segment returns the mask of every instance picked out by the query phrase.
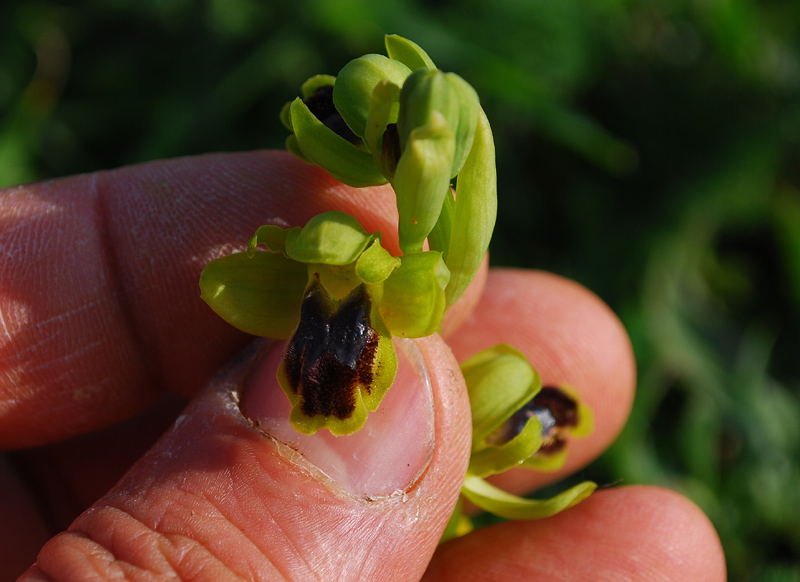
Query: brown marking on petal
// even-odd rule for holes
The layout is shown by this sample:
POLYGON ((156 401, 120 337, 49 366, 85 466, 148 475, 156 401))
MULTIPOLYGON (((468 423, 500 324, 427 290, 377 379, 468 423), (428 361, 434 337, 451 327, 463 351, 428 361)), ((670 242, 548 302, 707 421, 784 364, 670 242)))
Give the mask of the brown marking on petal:
POLYGON ((302 398, 301 408, 304 414, 310 417, 318 415, 332 416, 342 420, 349 418, 355 409, 356 390, 363 388, 369 393, 374 379, 373 371, 379 339, 378 333, 372 328, 370 320, 371 301, 363 285, 356 288, 337 305, 318 281, 311 284, 302 302, 300 322, 297 329, 288 342, 284 356, 284 367, 291 390, 302 398))

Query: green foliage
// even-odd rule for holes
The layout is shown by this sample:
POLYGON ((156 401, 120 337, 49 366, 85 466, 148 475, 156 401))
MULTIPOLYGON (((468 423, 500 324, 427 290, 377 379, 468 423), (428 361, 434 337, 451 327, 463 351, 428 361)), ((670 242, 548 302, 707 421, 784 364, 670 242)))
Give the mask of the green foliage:
MULTIPOLYGON (((8 185, 153 159, 211 151, 282 147, 286 132, 275 114, 304 81, 321 70, 333 75, 356 54, 382 52, 382 32, 395 32, 421 43, 443 70, 455 70, 477 90, 494 132, 502 202, 491 250, 493 263, 550 269, 583 282, 620 313, 633 338, 640 369, 640 386, 631 422, 614 448, 580 477, 602 482, 658 483, 677 488, 699 503, 715 522, 726 549, 731 581, 794 579, 800 559, 800 356, 800 108, 800 6, 797 2, 632 0, 624 3, 575 0, 420 1, 314 0, 299 2, 240 0, 173 0, 64 2, 11 0, 0 6, 0 183, 8 185)), ((441 247, 448 267, 459 252, 441 247)), ((397 59, 409 47, 397 46, 397 59)))

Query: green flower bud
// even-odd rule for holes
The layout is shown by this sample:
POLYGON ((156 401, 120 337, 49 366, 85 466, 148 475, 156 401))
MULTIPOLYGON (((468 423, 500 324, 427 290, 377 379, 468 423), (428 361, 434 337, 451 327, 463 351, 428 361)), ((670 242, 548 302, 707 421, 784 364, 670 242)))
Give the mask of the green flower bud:
POLYGON ((455 150, 448 171, 448 179, 455 177, 462 167, 471 148, 478 121, 478 113, 480 109, 479 99, 473 88, 455 73, 444 73, 438 70, 418 69, 408 77, 402 87, 400 99, 400 114, 397 121, 401 150, 404 152, 412 132, 432 123, 435 112, 441 115, 455 138, 455 150))
POLYGON ((402 86, 407 77, 411 74, 411 70, 402 63, 384 56, 375 54, 368 54, 351 61, 342 68, 338 75, 333 91, 333 100, 342 117, 352 131, 359 137, 364 137, 370 101, 373 91, 380 81, 387 81, 398 86, 402 86))

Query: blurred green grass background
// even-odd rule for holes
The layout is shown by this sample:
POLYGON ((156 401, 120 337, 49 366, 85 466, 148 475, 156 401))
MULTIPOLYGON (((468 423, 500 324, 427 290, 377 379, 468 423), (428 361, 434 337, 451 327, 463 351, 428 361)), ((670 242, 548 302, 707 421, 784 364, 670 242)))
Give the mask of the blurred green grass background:
POLYGON ((346 61, 365 52, 383 52, 382 34, 398 33, 421 43, 443 69, 457 71, 477 88, 494 129, 498 153, 500 212, 492 249, 494 264, 548 269, 577 280, 598 293, 621 316, 632 337, 639 366, 639 389, 631 421, 613 448, 579 476, 607 483, 657 483, 679 490, 695 501, 713 520, 725 546, 730 580, 800 581, 800 105, 800 4, 795 0, 428 0, 304 0, 86 0, 79 2, 6 0, 0 8, 0 185, 10 185, 155 159, 206 152, 281 147, 286 134, 276 115, 308 76, 321 72, 335 74, 346 61))

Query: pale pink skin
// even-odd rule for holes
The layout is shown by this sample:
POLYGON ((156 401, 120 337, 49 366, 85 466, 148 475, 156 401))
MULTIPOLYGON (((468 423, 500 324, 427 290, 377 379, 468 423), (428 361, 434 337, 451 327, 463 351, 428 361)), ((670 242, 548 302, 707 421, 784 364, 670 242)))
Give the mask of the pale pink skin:
MULTIPOLYGON (((11 580, 33 563, 23 580, 191 579, 196 580, 547 580, 725 580, 724 560, 716 533, 698 508, 672 491, 650 487, 619 487, 601 491, 565 513, 542 521, 509 523, 476 532, 436 548, 439 536, 455 503, 469 453, 469 407, 457 362, 494 343, 507 342, 526 353, 546 381, 572 384, 595 411, 597 428, 591 437, 572 442, 568 465, 555 476, 514 470, 501 478, 504 488, 529 491, 588 463, 611 443, 627 419, 636 382, 631 346, 618 320, 600 300, 579 285, 545 273, 504 270, 483 272, 443 326, 446 340, 435 335, 416 342, 430 380, 428 398, 399 394, 385 412, 413 416, 410 432, 421 438, 386 439, 385 451, 410 452, 405 468, 391 466, 373 453, 374 471, 355 471, 355 461, 338 473, 326 453, 312 464, 243 417, 242 405, 254 416, 263 415, 259 394, 270 389, 258 345, 215 374, 251 341, 219 319, 198 297, 197 280, 208 259, 240 248, 261 223, 301 224, 319 212, 335 209, 351 212, 370 230, 383 230, 385 243, 396 251, 392 195, 385 187, 356 192, 284 153, 262 152, 174 160, 0 191, 0 442, 5 449, 33 447, 14 454, 14 464, 0 463, 0 580, 11 580), (252 404, 236 402, 252 390, 252 404), (48 500, 47 516, 36 499, 48 500), (25 487, 15 470, 26 472, 25 487)), ((427 390, 412 378, 401 381, 392 390, 427 390)))

